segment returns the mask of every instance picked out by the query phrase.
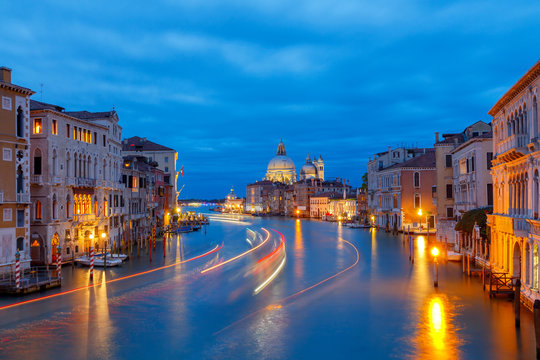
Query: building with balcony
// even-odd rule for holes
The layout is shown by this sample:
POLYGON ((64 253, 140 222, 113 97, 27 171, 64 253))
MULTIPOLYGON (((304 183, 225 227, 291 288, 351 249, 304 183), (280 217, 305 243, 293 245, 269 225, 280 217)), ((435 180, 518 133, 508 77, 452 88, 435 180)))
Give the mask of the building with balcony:
POLYGON ((179 194, 177 184, 179 172, 177 170, 177 166, 178 152, 175 150, 148 140, 145 138, 135 136, 122 141, 122 151, 123 155, 128 155, 143 156, 148 158, 149 162, 157 162, 157 169, 164 171, 164 181, 171 186, 172 186, 173 190, 169 195, 168 203, 171 209, 175 209, 179 194))
POLYGON ((67 112, 60 106, 32 100, 30 105, 31 131, 31 158, 30 165, 31 197, 31 224, 32 260, 35 264, 55 262, 58 245, 62 250, 63 260, 72 259, 86 251, 92 246, 103 247, 106 241, 110 244, 119 242, 121 234, 121 195, 119 177, 121 163, 120 152, 121 129, 118 123, 118 117, 115 111, 93 113, 85 111, 67 112))
POLYGON ((488 216, 488 224, 491 229, 491 248, 490 257, 491 265, 498 271, 503 271, 520 278, 522 286, 522 299, 526 305, 531 306, 535 299, 540 299, 539 288, 538 249, 540 245, 540 195, 539 191, 540 157, 538 98, 540 89, 540 62, 537 62, 506 92, 488 112, 493 118, 493 149, 494 157, 491 171, 493 178, 494 204, 493 214, 488 216))
POLYGON ((432 208, 432 187, 435 182, 431 179, 435 174, 435 156, 434 149, 424 148, 402 148, 392 149, 389 146, 388 151, 376 154, 368 163, 368 188, 367 192, 369 215, 373 216, 375 224, 388 230, 401 230, 407 226, 419 227, 422 223, 425 227, 428 221, 432 221, 431 216, 437 213, 432 208), (416 215, 421 208, 424 215, 416 215))
MULTIPOLYGON (((452 152, 463 144, 474 138, 487 136, 491 131, 491 125, 482 121, 478 121, 473 124, 465 128, 462 132, 456 133, 446 133, 442 134, 442 139, 439 138, 439 132, 435 133, 435 147, 437 176, 436 186, 434 190, 434 203, 436 207, 436 218, 437 238, 442 239, 446 239, 450 243, 455 243, 457 239, 457 234, 455 230, 458 214, 456 214, 454 207, 454 164, 452 152)), ((472 157, 473 150, 463 152, 472 157)))
POLYGON ((4 67, 0 67, 0 98, 1 102, 0 115, 0 146, 2 153, 0 161, 0 170, 2 177, 0 184, 0 273, 11 271, 15 260, 15 255, 18 249, 21 256, 21 263, 23 268, 29 267, 30 263, 31 253, 29 217, 30 213, 30 147, 29 143, 30 129, 30 96, 35 93, 29 89, 11 83, 11 69, 4 67))

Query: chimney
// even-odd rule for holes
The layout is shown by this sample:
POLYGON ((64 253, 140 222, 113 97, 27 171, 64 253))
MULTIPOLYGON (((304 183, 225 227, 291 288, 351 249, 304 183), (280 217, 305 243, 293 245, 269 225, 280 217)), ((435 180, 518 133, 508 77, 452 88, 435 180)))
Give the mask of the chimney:
POLYGON ((391 151, 391 146, 388 146, 388 153, 392 152, 391 151))
POLYGON ((0 80, 7 83, 11 83, 11 73, 12 69, 5 67, 1 66, 3 67, 0 67, 0 76, 1 74, 0 80))
POLYGON ((144 144, 147 140, 147 138, 145 137, 144 138, 143 136, 142 141, 144 144))
POLYGON ((439 141, 439 132, 435 132, 435 142, 438 143, 439 141))

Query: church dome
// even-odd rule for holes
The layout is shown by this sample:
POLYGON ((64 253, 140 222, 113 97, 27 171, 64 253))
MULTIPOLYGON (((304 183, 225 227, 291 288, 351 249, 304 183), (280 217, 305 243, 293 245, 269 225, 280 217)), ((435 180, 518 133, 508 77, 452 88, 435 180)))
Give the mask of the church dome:
POLYGON ((280 182, 285 183, 291 183, 296 181, 296 172, 294 163, 291 158, 286 155, 285 147, 282 140, 278 146, 276 154, 270 161, 267 168, 266 179, 268 180, 280 182))
POLYGON ((302 166, 300 173, 300 178, 303 179, 317 178, 318 177, 317 170, 316 166, 312 163, 309 154, 306 159, 306 163, 302 166))

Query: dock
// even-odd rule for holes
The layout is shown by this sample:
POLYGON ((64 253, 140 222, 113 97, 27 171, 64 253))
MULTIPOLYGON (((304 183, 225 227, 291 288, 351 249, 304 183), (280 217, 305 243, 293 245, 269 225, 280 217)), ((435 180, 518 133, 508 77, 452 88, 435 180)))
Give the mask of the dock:
POLYGON ((61 279, 57 276, 56 271, 53 267, 37 266, 21 271, 20 286, 19 288, 16 287, 15 278, 15 272, 4 273, 0 278, 0 295, 21 295, 40 291, 61 286, 61 279))

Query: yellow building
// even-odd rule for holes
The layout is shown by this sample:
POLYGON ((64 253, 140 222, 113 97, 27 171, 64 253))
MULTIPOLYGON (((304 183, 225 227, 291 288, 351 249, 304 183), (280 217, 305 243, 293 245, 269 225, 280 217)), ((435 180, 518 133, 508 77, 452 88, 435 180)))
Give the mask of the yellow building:
POLYGON ((0 144, 2 155, 0 166, 1 179, 0 184, 0 273, 10 271, 15 259, 15 254, 18 248, 21 255, 21 264, 23 268, 30 266, 29 211, 30 195, 29 172, 29 137, 30 133, 29 122, 29 110, 30 96, 35 93, 31 90, 11 83, 11 69, 4 67, 0 67, 0 95, 1 99, 0 118, 0 144))

